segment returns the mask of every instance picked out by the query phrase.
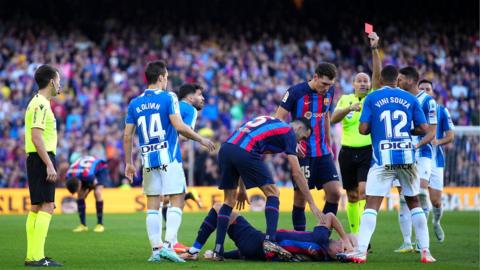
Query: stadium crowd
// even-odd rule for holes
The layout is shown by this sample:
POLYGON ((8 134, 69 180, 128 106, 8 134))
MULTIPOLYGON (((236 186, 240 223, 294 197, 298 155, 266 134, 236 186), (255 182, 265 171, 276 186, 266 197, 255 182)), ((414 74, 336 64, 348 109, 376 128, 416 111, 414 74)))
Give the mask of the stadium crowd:
MULTIPOLYGON (((370 53, 367 42, 360 31, 345 30, 332 40, 307 29, 288 39, 267 32, 254 38, 248 31, 228 33, 207 23, 188 28, 181 24, 166 31, 160 28, 133 26, 107 19, 95 38, 88 37, 80 28, 66 32, 57 30, 48 25, 35 25, 13 20, 0 22, 0 187, 26 187, 23 116, 25 108, 36 87, 33 78, 34 69, 41 63, 52 63, 60 69, 63 85, 63 94, 52 100, 52 108, 56 115, 59 140, 57 158, 61 179, 70 161, 83 154, 90 154, 108 160, 110 186, 120 186, 124 169, 122 143, 125 109, 132 98, 142 92, 145 86, 143 71, 146 62, 159 58, 167 61, 169 66, 169 89, 176 90, 183 83, 200 83, 205 89, 206 105, 199 114, 196 128, 202 135, 211 137, 219 144, 227 139, 232 130, 245 120, 254 116, 273 113, 288 86, 309 79, 317 62, 331 61, 340 69, 335 86, 335 101, 343 94, 353 92, 352 77, 358 71, 370 72, 370 53)), ((412 25, 388 25, 380 29, 382 63, 400 66, 415 65, 423 77, 433 81, 438 102, 448 108, 456 125, 479 125, 479 111, 480 39, 473 26, 465 31, 443 30, 434 25, 424 25, 421 30, 412 25)), ((480 151, 478 136, 468 140, 463 136, 457 136, 455 142, 447 147, 446 185, 478 186, 480 182, 480 170, 478 166, 480 151)), ((215 154, 210 154, 196 145, 195 150, 194 183, 198 185, 215 185, 218 178, 218 167, 215 154)), ((278 186, 291 186, 286 160, 278 155, 267 157, 278 186)), ((183 144, 184 167, 188 164, 187 144, 183 144)), ((341 129, 333 128, 333 135, 338 135, 341 129)))

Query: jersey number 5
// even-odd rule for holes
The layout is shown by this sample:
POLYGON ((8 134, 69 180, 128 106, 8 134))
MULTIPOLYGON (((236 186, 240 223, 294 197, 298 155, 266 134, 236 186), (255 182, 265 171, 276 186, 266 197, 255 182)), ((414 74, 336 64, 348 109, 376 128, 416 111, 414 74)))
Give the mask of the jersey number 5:
POLYGON ((148 126, 146 121, 147 121, 145 116, 143 115, 138 118, 137 123, 138 126, 141 130, 143 135, 144 143, 147 144, 153 139, 157 138, 160 140, 158 141, 163 141, 165 137, 166 132, 163 130, 159 112, 151 115, 150 114, 148 126), (148 133, 147 131, 148 128, 148 133))

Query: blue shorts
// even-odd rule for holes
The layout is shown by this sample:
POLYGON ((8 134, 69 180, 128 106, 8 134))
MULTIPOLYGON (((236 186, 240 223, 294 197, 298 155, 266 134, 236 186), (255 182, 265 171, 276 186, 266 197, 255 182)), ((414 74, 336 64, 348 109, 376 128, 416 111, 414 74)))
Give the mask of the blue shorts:
POLYGON ((259 156, 247 151, 236 145, 228 143, 223 143, 219 151, 218 158, 220 170, 220 182, 219 189, 237 189, 239 177, 241 177, 247 189, 255 187, 260 187, 269 184, 274 184, 273 178, 267 166, 259 156))
POLYGON ((86 190, 95 188, 95 186, 104 186, 107 184, 108 176, 108 171, 106 168, 102 168, 92 177, 79 177, 82 182, 82 189, 86 190), (95 180, 96 178, 96 182, 95 184, 95 180))
POLYGON ((229 237, 231 238, 240 252, 241 256, 248 260, 266 260, 263 248, 263 242, 265 239, 265 234, 257 230, 242 216, 238 216, 236 220, 230 225, 227 232, 229 237))
MULTIPOLYGON (((310 190, 315 188, 319 190, 323 188, 323 185, 331 181, 339 181, 338 173, 333 160, 332 155, 325 155, 327 156, 315 157, 309 157, 299 160, 300 165, 302 170, 307 178, 310 190)), ((298 189, 297 185, 294 182, 294 188, 298 189)))

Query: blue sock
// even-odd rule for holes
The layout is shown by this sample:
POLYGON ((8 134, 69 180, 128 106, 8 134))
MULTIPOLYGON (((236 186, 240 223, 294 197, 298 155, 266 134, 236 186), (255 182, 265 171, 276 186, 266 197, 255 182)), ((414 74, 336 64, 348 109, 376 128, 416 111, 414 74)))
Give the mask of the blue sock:
POLYGON ((305 231, 306 227, 306 220, 305 211, 305 207, 301 207, 293 206, 292 215, 292 221, 294 229, 294 230, 299 231, 305 231))
POLYGON ((334 203, 326 202, 325 203, 323 210, 324 215, 325 214, 330 212, 334 214, 335 216, 337 213, 338 207, 338 203, 334 203))
POLYGON ((277 239, 275 239, 277 228, 279 216, 279 198, 275 196, 269 196, 267 198, 265 210, 266 224, 267 225, 266 232, 266 240, 273 241, 273 242, 277 239))
POLYGON ((164 221, 166 221, 167 217, 168 206, 163 206, 162 209, 162 216, 164 221))
POLYGON ((103 201, 97 201, 96 204, 97 223, 98 224, 103 224, 103 205, 104 205, 103 201))
POLYGON ((223 204, 219 211, 217 221, 217 227, 215 247, 214 251, 220 255, 223 255, 223 247, 226 235, 228 228, 229 221, 232 210, 232 207, 229 206, 225 204, 223 204))
POLYGON ((85 218, 86 207, 85 200, 83 199, 77 199, 78 214, 79 214, 81 224, 86 225, 86 216, 85 218))
POLYGON ((195 249, 201 250, 204 245, 213 231, 216 229, 217 221, 217 214, 214 208, 211 208, 200 227, 199 231, 198 231, 196 239, 193 245, 195 249))

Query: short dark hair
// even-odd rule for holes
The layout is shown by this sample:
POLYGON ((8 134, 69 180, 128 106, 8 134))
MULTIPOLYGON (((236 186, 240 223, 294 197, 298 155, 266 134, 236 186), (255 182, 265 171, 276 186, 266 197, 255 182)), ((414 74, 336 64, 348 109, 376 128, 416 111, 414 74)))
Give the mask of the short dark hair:
POLYGON ((430 84, 433 89, 433 85, 432 81, 425 79, 423 79, 418 82, 418 86, 421 84, 426 83, 430 84))
POLYGON ((196 90, 201 90, 202 91, 205 89, 199 84, 193 84, 193 85, 196 90))
POLYGON ((337 71, 336 67, 332 64, 327 62, 323 62, 319 64, 315 70, 315 74, 320 77, 322 76, 326 76, 331 80, 332 80, 336 77, 337 71))
POLYGON ((153 61, 148 63, 145 69, 145 73, 146 79, 148 84, 153 84, 157 82, 158 78, 161 74, 163 76, 165 75, 167 70, 167 66, 165 62, 161 60, 156 60, 158 61, 153 61))
POLYGON ((79 185, 79 179, 75 177, 71 178, 66 181, 66 187, 68 191, 72 194, 76 193, 78 189, 79 185))
POLYGON ((416 84, 419 80, 419 76, 420 77, 418 72, 415 67, 410 66, 406 66, 408 67, 401 68, 399 71, 399 73, 403 75, 409 79, 413 80, 416 84))
POLYGON ((186 97, 191 94, 195 94, 195 93, 198 88, 196 88, 194 84, 184 84, 179 88, 178 99, 180 100, 184 99, 186 97))
POLYGON ((34 78, 40 90, 44 88, 49 84, 51 80, 56 78, 58 71, 57 69, 47 64, 44 64, 37 68, 36 72, 35 70, 34 78))
POLYGON ((381 71, 381 80, 385 83, 392 83, 396 82, 399 73, 396 67, 392 65, 388 65, 384 67, 383 68, 381 71))
POLYGON ((300 122, 304 125, 307 130, 312 131, 312 127, 310 122, 311 121, 304 117, 301 117, 297 118, 293 121, 297 121, 300 122))

